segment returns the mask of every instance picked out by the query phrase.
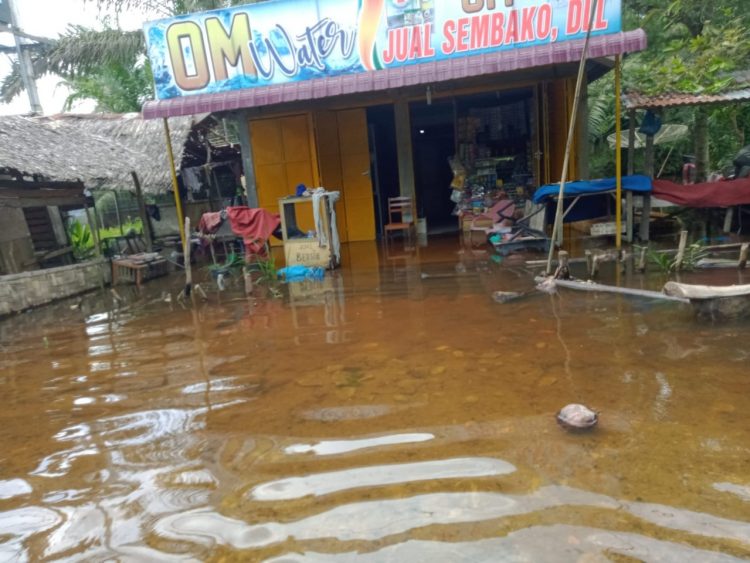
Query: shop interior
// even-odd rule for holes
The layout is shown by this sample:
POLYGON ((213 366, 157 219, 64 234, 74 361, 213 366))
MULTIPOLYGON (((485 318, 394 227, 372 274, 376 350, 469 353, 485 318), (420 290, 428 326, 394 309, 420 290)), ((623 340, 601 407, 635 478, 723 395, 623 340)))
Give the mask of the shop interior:
MULTIPOLYGON (((538 185, 534 175, 535 134, 533 114, 535 101, 532 88, 524 89, 483 93, 465 96, 416 101, 410 104, 411 128, 418 217, 426 219, 428 235, 455 232, 461 229, 460 215, 467 215, 473 207, 487 208, 497 199, 506 198, 524 202, 538 185), (461 189, 456 189, 456 176, 462 179, 461 189)), ((368 123, 373 166, 373 188, 376 198, 378 233, 382 234, 382 222, 387 220, 387 199, 399 195, 398 173, 393 106, 377 106, 368 109, 368 123)))

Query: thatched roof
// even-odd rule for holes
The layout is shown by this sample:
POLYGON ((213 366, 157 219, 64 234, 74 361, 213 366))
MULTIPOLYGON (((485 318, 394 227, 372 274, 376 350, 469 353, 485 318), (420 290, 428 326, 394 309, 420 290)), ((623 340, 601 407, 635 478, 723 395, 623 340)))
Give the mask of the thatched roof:
MULTIPOLYGON (((158 120, 145 122, 138 114, 116 115, 64 115, 36 118, 14 116, 0 117, 0 171, 57 181, 82 181, 90 189, 134 190, 131 171, 138 172, 144 192, 154 194, 170 190, 171 176, 164 139, 163 123, 158 120)), ((170 119, 171 137, 178 169, 186 142, 196 121, 193 117, 170 119)))

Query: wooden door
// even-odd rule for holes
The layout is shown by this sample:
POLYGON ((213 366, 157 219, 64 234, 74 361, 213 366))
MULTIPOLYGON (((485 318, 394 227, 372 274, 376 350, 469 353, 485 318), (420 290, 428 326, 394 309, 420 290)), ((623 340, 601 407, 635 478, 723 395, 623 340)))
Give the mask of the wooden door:
POLYGON ((342 197, 336 205, 337 217, 337 226, 341 242, 348 242, 348 230, 346 210, 346 195, 343 182, 341 156, 337 116, 335 111, 318 111, 315 115, 315 130, 319 173, 322 187, 330 191, 339 191, 342 197))
MULTIPOLYGON (((575 90, 575 79, 560 79, 550 83, 548 90, 548 110, 549 114, 545 124, 548 128, 550 145, 548 154, 550 168, 551 182, 557 182, 561 181, 561 175, 575 90)), ((568 181, 578 179, 577 162, 578 140, 576 136, 572 147, 568 170, 568 181)))
POLYGON ((372 184, 370 174, 370 154, 366 113, 364 109, 341 110, 336 113, 338 128, 341 165, 341 178, 345 203, 345 220, 347 232, 348 242, 375 240, 375 214, 372 184))
MULTIPOLYGON (((285 117, 251 120, 249 124, 254 161, 259 206, 273 213, 279 213, 278 199, 295 194, 297 185, 302 184, 313 188, 319 184, 316 160, 311 134, 311 116, 306 114, 285 117)), ((298 226, 302 231, 314 229, 311 213, 305 213, 300 209, 298 216, 298 226)))

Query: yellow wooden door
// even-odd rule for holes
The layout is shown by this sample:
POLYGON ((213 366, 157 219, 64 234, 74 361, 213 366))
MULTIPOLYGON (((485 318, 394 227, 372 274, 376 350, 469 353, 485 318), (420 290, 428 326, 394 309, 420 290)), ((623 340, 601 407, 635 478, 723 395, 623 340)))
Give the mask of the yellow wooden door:
POLYGON ((315 128, 319 173, 321 186, 330 191, 339 191, 342 197, 336 205, 337 217, 337 225, 341 242, 348 242, 348 230, 346 210, 346 196, 343 183, 338 125, 336 111, 317 111, 315 115, 315 128))
POLYGON ((338 128, 341 165, 341 178, 345 203, 345 220, 347 232, 348 242, 375 240, 375 213, 370 172, 370 154, 366 113, 365 109, 340 110, 336 113, 338 128))
MULTIPOLYGON (((560 182, 565 151, 575 89, 575 79, 559 79, 549 84, 548 92, 548 113, 545 126, 549 128, 549 153, 546 157, 549 159, 551 182, 560 182)), ((577 136, 572 147, 568 170, 568 180, 577 180, 577 159, 578 141, 577 136)))
MULTIPOLYGON (((297 185, 302 184, 314 188, 319 184, 311 133, 311 118, 307 113, 285 117, 252 120, 249 122, 254 161, 257 193, 260 206, 275 214, 279 211, 278 200, 283 197, 295 194, 297 185)), ((310 210, 298 206, 298 226, 303 231, 314 229, 314 224, 310 210)))

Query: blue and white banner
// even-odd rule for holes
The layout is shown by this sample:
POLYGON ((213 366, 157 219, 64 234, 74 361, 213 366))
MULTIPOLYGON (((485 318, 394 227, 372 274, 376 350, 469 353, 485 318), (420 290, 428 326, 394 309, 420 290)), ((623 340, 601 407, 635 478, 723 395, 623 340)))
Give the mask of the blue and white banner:
MULTIPOLYGON (((211 93, 389 68, 412 64, 577 39, 585 36, 594 0, 405 0, 277 0, 269 2, 187 15, 148 23, 144 27, 158 100, 194 94, 211 93)), ((599 0, 592 35, 621 32, 621 0, 599 0)))

